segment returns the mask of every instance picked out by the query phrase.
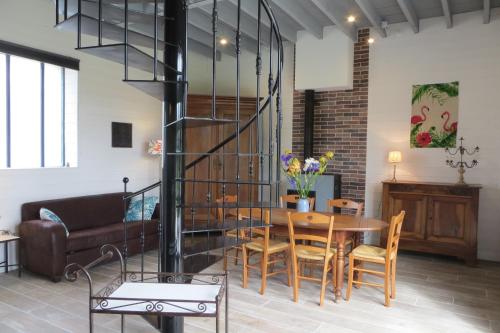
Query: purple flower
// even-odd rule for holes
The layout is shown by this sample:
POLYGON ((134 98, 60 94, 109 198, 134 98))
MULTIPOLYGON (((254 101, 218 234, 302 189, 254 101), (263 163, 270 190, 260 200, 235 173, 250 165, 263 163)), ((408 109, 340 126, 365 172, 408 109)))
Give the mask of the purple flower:
POLYGON ((306 159, 303 170, 305 172, 318 172, 320 168, 320 163, 319 161, 314 159, 315 158, 310 158, 306 159))
POLYGON ((296 188, 296 182, 294 178, 289 178, 289 182, 292 187, 295 188, 296 188))
POLYGON ((281 157, 280 156, 282 163, 283 161, 284 166, 288 166, 289 161, 295 156, 292 154, 282 154, 281 157))

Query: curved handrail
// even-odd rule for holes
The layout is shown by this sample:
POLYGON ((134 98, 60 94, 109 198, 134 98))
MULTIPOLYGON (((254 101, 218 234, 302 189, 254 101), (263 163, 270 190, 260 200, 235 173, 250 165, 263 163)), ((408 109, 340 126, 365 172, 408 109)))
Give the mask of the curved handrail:
POLYGON ((132 198, 134 197, 150 191, 155 188, 160 186, 161 185, 161 181, 156 182, 142 189, 132 193, 124 195, 123 200, 127 200, 132 198))
MULTIPOLYGON (((199 163, 207 158, 210 154, 215 152, 236 138, 238 134, 243 133, 250 125, 256 121, 258 113, 260 114, 268 107, 276 93, 281 87, 281 82, 284 58, 283 47, 283 43, 276 18, 267 0, 258 0, 263 7, 270 21, 271 28, 273 31, 276 39, 278 59, 278 66, 275 80, 272 89, 272 94, 267 96, 260 107, 258 112, 253 115, 244 125, 240 127, 239 132, 236 131, 197 158, 185 166, 185 170, 189 170, 199 163)), ((160 181, 145 188, 130 194, 124 196, 124 200, 137 196, 161 185, 161 181, 160 181)))
POLYGON ((259 0, 259 2, 264 8, 271 23, 271 28, 274 32, 278 49, 278 66, 276 78, 272 90, 272 94, 267 97, 257 113, 254 114, 244 125, 240 127, 239 132, 236 131, 232 134, 199 157, 186 165, 185 170, 188 170, 207 158, 210 154, 215 152, 234 139, 251 125, 257 118, 257 115, 262 113, 271 102, 277 90, 281 88, 281 78, 283 67, 284 56, 283 51, 283 43, 276 18, 267 0, 259 0))

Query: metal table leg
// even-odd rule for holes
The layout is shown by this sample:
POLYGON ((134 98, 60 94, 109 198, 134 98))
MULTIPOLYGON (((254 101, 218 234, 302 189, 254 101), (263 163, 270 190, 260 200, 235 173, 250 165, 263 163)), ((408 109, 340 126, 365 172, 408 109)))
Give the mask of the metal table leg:
POLYGON ((9 268, 8 251, 8 242, 5 242, 4 244, 4 248, 5 264, 5 273, 7 273, 9 272, 9 268))
POLYGON ((18 239, 17 245, 18 253, 18 277, 21 278, 22 272, 22 268, 21 247, 21 243, 18 239))

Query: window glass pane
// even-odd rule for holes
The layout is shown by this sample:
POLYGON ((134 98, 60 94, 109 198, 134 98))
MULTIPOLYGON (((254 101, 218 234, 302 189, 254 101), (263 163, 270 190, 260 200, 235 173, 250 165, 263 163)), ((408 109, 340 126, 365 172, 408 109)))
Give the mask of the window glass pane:
POLYGON ((62 130, 63 126, 62 105, 62 67, 46 64, 44 66, 44 125, 44 139, 45 167, 59 167, 63 165, 62 156, 62 151, 63 147, 62 142, 62 130))
POLYGON ((7 131, 6 122, 6 58, 5 54, 0 54, 0 168, 6 168, 7 154, 7 136, 6 129, 7 131))
POLYGON ((14 56, 10 56, 11 90, 11 167, 16 168, 35 168, 41 166, 41 71, 39 62, 14 56))
POLYGON ((65 69, 65 142, 65 154, 66 166, 75 167, 77 166, 78 156, 77 144, 78 136, 77 128, 78 114, 78 71, 69 69, 65 69))

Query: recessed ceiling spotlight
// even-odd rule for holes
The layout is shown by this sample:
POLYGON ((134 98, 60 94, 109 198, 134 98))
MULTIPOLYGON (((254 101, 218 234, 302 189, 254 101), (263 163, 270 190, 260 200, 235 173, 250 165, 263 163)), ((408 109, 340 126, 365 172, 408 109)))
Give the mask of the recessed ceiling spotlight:
POLYGON ((228 41, 226 38, 222 38, 221 40, 220 38, 220 44, 223 45, 227 45, 228 41))
POLYGON ((375 40, 373 40, 375 39, 371 37, 368 39, 368 43, 371 44, 373 44, 375 40))
POLYGON ((355 16, 351 15, 347 17, 347 21, 351 23, 355 22, 356 18, 355 16))

